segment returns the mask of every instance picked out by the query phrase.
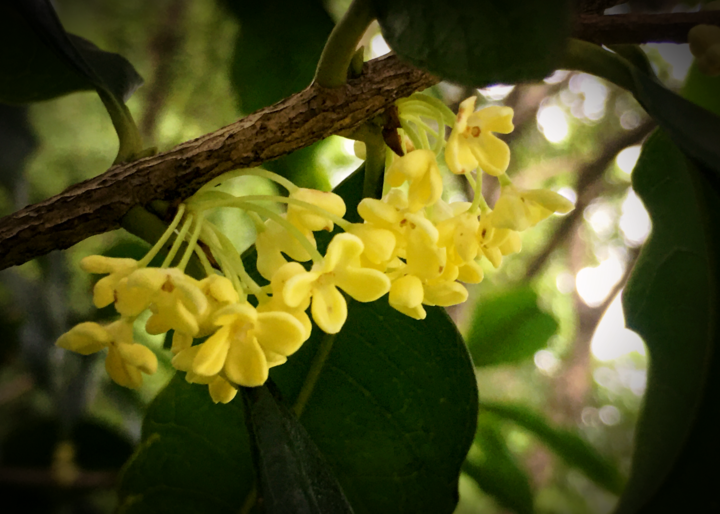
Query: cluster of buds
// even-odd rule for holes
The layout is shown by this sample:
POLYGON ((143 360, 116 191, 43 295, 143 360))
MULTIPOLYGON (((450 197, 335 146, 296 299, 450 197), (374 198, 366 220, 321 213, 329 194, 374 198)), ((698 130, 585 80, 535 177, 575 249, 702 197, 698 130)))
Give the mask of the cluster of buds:
POLYGON ((573 205, 562 196, 547 190, 519 191, 504 174, 509 162, 509 147, 492 133, 512 131, 512 109, 492 106, 474 113, 474 96, 461 104, 457 118, 440 102, 417 94, 398 103, 405 155, 398 157, 389 151, 383 198, 366 198, 357 206, 364 223, 351 223, 344 219, 346 205, 335 193, 299 188, 281 176, 260 169, 234 171, 209 183, 179 207, 174 221, 141 261, 89 255, 80 264, 86 272, 106 275, 95 284, 93 301, 98 309, 113 304, 120 318, 107 326, 85 321, 59 338, 57 345, 86 355, 107 348, 106 368, 111 378, 121 385, 134 388, 141 386, 144 373, 151 374, 158 368, 155 353, 132 339, 135 319, 150 311, 144 328, 150 335, 172 331, 172 366, 185 373, 188 382, 208 385, 212 401, 226 403, 233 399, 239 386, 255 387, 267 381, 269 368, 282 364, 311 336, 312 326, 307 310, 319 329, 331 335, 340 331, 349 311, 344 293, 359 302, 374 302, 387 294, 390 306, 415 319, 425 318, 424 305, 450 306, 465 301, 468 295, 464 283, 479 283, 483 278, 482 257, 498 268, 504 256, 521 250, 520 232, 555 212, 568 212, 573 205), (245 269, 243 260, 228 238, 205 217, 208 210, 234 207, 248 212, 256 227, 257 271, 267 282, 260 285, 245 269), (287 196, 258 195, 234 196, 214 189, 220 182, 241 175, 265 176, 287 190, 287 196), (449 171, 466 177, 476 193, 471 202, 445 203, 438 159, 444 153, 449 171), (481 194, 482 171, 499 177, 503 192, 492 211, 481 194), (333 231, 336 225, 342 230, 331 239, 323 256, 319 251, 314 232, 333 231), (204 268, 205 278, 193 278, 184 272, 194 254, 204 268), (174 241, 160 268, 147 266, 173 236, 174 241), (282 215, 267 207, 268 202, 288 205, 282 215), (445 143, 446 125, 453 129, 445 143), (436 120, 435 129, 425 122, 436 120))

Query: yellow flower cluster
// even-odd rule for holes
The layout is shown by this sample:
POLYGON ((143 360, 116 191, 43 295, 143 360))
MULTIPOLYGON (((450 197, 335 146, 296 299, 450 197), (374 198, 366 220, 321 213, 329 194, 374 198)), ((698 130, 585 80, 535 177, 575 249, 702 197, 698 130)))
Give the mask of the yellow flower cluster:
POLYGON ((316 325, 329 335, 339 332, 346 321, 348 309, 345 294, 360 302, 374 302, 387 293, 390 306, 415 319, 425 318, 424 305, 450 306, 462 302, 469 296, 463 283, 479 283, 484 277, 479 260, 485 256, 496 268, 504 256, 521 250, 520 232, 555 212, 568 212, 573 205, 558 194, 546 190, 518 191, 503 174, 509 164, 509 149, 492 132, 506 133, 512 130, 512 109, 492 106, 474 113, 474 97, 463 102, 456 120, 440 102, 416 95, 398 104, 407 150, 403 157, 390 156, 385 176, 385 193, 381 199, 365 198, 357 208, 365 223, 350 223, 343 218, 347 209, 341 197, 333 193, 300 188, 278 175, 262 170, 236 170, 208 184, 181 206, 167 231, 142 260, 93 256, 83 259, 80 266, 89 273, 106 275, 94 285, 93 301, 98 309, 113 304, 120 317, 106 326, 87 321, 76 326, 58 339, 58 346, 87 355, 107 348, 106 368, 111 378, 125 387, 140 387, 144 373, 151 374, 158 368, 155 353, 133 340, 134 321, 148 312, 144 330, 151 335, 172 332, 172 366, 185 373, 187 381, 207 385, 213 401, 226 403, 233 399, 239 386, 255 387, 267 381, 269 368, 282 364, 310 337, 312 329, 308 309, 316 325), (268 282, 260 285, 246 271, 242 259, 227 237, 204 216, 208 210, 231 207, 247 211, 256 225, 257 272, 268 282), (251 195, 237 197, 214 189, 222 180, 242 175, 256 175, 271 179, 289 191, 287 196, 251 195), (447 203, 442 199, 443 183, 437 158, 444 149, 449 170, 467 177, 476 192, 472 202, 447 203), (499 177, 503 185, 500 197, 492 211, 480 193, 482 170, 499 177), (318 250, 314 232, 333 230, 340 227, 322 255, 318 250), (194 254, 204 267, 205 277, 191 277, 183 271, 194 254), (160 268, 152 268, 147 265, 173 237, 173 243, 160 268), (266 207, 267 201, 288 205, 283 215, 266 207), (444 126, 453 127, 446 145, 444 126), (424 122, 427 118, 436 120, 436 129, 424 122), (175 263, 184 242, 186 250, 175 263))

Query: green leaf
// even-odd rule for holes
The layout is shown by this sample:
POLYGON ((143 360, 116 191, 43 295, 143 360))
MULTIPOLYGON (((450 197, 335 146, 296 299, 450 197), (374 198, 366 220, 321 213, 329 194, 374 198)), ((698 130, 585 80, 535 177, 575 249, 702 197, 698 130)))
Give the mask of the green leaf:
MULTIPOLYGON (((389 307, 386 298, 367 304, 349 301, 347 322, 339 334, 330 337, 315 327, 309 341, 283 365, 272 369, 270 375, 288 404, 301 411, 301 423, 332 469, 355 513, 451 513, 457 502, 457 487, 460 468, 474 436, 477 419, 477 392, 474 369, 462 338, 443 309, 428 307, 426 320, 412 320, 389 307)), ((213 406, 205 387, 186 384, 177 376, 149 409, 143 432, 143 443, 122 480, 121 501, 129 513, 238 512, 253 482, 248 435, 242 423, 242 405, 237 399, 227 405, 213 406), (218 461, 216 449, 206 456, 207 445, 223 446, 227 437, 232 438, 232 447, 223 448, 223 459, 218 461), (201 508, 201 498, 214 498, 213 509, 201 508)), ((347 202, 349 218, 355 217, 364 177, 357 172, 336 190, 347 202)))
POLYGON ((569 465, 577 468, 598 485, 613 493, 618 494, 622 491, 624 482, 623 478, 615 466, 604 458, 588 443, 573 431, 557 428, 550 425, 545 418, 522 405, 514 404, 488 403, 480 402, 481 412, 489 412, 515 423, 532 433, 559 456, 569 465))
POLYGON ((496 83, 511 83, 542 79, 558 67, 570 29, 570 9, 567 0, 533 0, 510 2, 499 0, 457 0, 441 2, 430 0, 373 0, 383 35, 391 48, 403 59, 442 78, 468 86, 481 87, 496 83))
POLYGON ((210 401, 206 388, 186 383, 179 372, 169 384, 156 398, 149 407, 144 420, 142 442, 125 468, 118 492, 120 501, 118 512, 123 514, 136 513, 219 513, 237 514, 254 483, 255 475, 252 463, 250 440, 245 424, 243 402, 238 399, 227 405, 215 405, 210 401))
POLYGON ((479 367, 507 363, 519 362, 532 357, 534 353, 545 346, 548 340, 557 330, 558 324, 554 317, 540 310, 537 295, 530 286, 523 286, 512 289, 501 291, 483 298, 477 302, 470 331, 466 340, 475 365, 479 367))
MULTIPOLYGON (((644 338, 650 354, 650 365, 645 403, 636 431, 636 446, 630 479, 617 509, 618 513, 671 511, 708 512, 717 509, 716 485, 720 477, 717 467, 720 451, 716 443, 719 418, 717 406, 720 395, 720 358, 718 354, 717 303, 720 290, 717 273, 718 263, 720 215, 718 208, 720 196, 701 173, 672 142, 667 134, 658 131, 646 143, 633 174, 633 186, 649 211, 653 224, 653 231, 643 250, 623 296, 627 324, 644 338)), ((717 111, 717 105, 712 97, 719 83, 709 77, 691 73, 685 91, 691 101, 717 111)))
MULTIPOLYGON (((231 78, 242 112, 250 113, 279 101, 307 87, 311 82, 325 42, 333 28, 334 23, 319 0, 299 2, 287 0, 275 0, 263 2, 240 2, 236 0, 226 0, 227 7, 239 21, 240 27, 235 44, 231 78)), ((291 178, 298 185, 326 190, 330 187, 326 177, 319 172, 318 159, 324 143, 317 143, 265 164, 267 169, 291 178)))
POLYGON ((259 471, 260 494, 263 499, 263 509, 267 514, 292 512, 340 514, 352 512, 340 486, 319 451, 295 416, 270 392, 274 385, 269 382, 266 386, 255 388, 244 388, 242 392, 249 415, 249 420, 257 452, 256 466, 259 471))
POLYGON ((532 491, 527 473, 519 467, 515 459, 508 448, 496 422, 486 416, 481 416, 475 439, 475 446, 479 455, 475 458, 473 451, 463 465, 463 471, 476 481, 480 488, 495 499, 502 506, 518 514, 532 514, 534 511, 532 491))
POLYGON ((240 28, 235 44, 235 52, 232 69, 232 81, 238 95, 242 111, 248 113, 272 104, 300 91, 310 84, 325 42, 335 25, 323 6, 323 2, 316 0, 300 2, 288 0, 271 0, 260 3, 243 2, 227 0, 226 5, 239 21, 240 28))
POLYGON ((20 2, 3 2, 0 8, 0 44, 4 50, 0 56, 0 67, 3 77, 0 83, 0 103, 29 103, 53 98, 77 91, 92 90, 103 84, 119 99, 125 101, 143 83, 142 79, 128 61, 118 54, 102 51, 89 41, 65 32, 52 7, 46 0, 29 0, 20 2))
POLYGON ((76 91, 95 89, 109 114, 119 138, 119 148, 115 163, 123 162, 149 155, 153 150, 144 151, 141 137, 132 117, 124 102, 142 83, 142 79, 127 60, 116 54, 101 51, 92 43, 79 37, 66 33, 49 0, 14 0, 0 4, 0 44, 5 50, 0 58, 0 66, 4 78, 0 83, 0 103, 24 103, 52 98, 76 91))

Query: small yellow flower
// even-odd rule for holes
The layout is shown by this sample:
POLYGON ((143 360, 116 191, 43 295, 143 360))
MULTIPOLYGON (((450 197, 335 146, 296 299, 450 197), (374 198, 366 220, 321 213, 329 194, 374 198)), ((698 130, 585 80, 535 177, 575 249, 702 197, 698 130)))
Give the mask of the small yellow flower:
MULTIPOLYGON (((160 268, 145 268, 136 271, 128 277, 127 285, 130 290, 140 291, 144 292, 144 302, 149 304, 152 314, 146 324, 146 331, 151 334, 160 334, 172 329, 194 336, 199 333, 199 323, 208 306, 208 301, 199 286, 198 281, 186 275, 177 268, 164 269, 160 268)), ((138 293, 138 298, 143 297, 138 293)))
MULTIPOLYGON (((310 260, 311 257, 303 246, 296 238, 289 234, 287 230, 274 220, 267 220, 265 223, 265 230, 259 233, 255 243, 257 254, 257 270, 264 278, 271 280, 277 270, 287 262, 283 254, 288 256, 296 261, 303 262, 310 260)), ((315 241, 311 231, 306 231, 305 235, 314 247, 315 241)))
POLYGON ((128 258, 114 258, 98 255, 91 255, 82 259, 79 266, 86 272, 96 274, 109 274, 96 283, 93 290, 93 302, 97 308, 102 308, 107 306, 116 301, 116 290, 121 280, 122 280, 138 269, 138 261, 128 258))
POLYGON ((362 241, 357 237, 346 232, 335 236, 328 246, 326 254, 321 265, 316 264, 311 271, 300 271, 288 280, 283 291, 284 302, 291 307, 298 307, 312 297, 312 316, 319 327, 327 333, 338 333, 347 318, 347 304, 338 287, 360 302, 372 302, 388 292, 391 283, 385 274, 374 269, 361 268, 360 257, 364 249, 362 241))
POLYGON ((391 187, 401 186, 406 180, 410 182, 408 192, 409 210, 414 213, 426 206, 432 205, 440 199, 443 188, 442 180, 434 152, 422 149, 413 151, 397 159, 391 164, 386 173, 386 180, 391 187))
POLYGON ((510 151, 506 143, 496 137, 493 132, 505 134, 512 132, 514 127, 512 123, 513 111, 511 107, 491 106, 474 112, 476 97, 472 96, 460 104, 456 121, 446 146, 445 159, 449 169, 456 174, 466 174, 479 166, 486 173, 497 176, 503 174, 509 165, 510 151))
POLYGON ((154 353, 146 347, 133 341, 133 330, 131 320, 121 319, 105 326, 92 322, 80 323, 59 338, 55 345, 87 356, 108 347, 108 352, 105 363, 106 369, 110 377, 118 384, 130 388, 137 388, 141 386, 143 381, 142 373, 153 374, 157 371, 157 359, 154 353))
POLYGON ((270 300, 257 306, 257 312, 266 312, 277 311, 286 312, 294 317, 301 323, 305 330, 305 336, 306 340, 310 336, 312 329, 312 325, 308 315, 305 312, 310 305, 310 298, 296 307, 290 307, 284 302, 283 295, 283 291, 288 280, 294 276, 305 271, 301 264, 294 262, 290 262, 282 266, 273 276, 271 282, 271 286, 272 296, 270 300))
POLYGON ((269 361, 278 356, 284 358, 298 350, 305 340, 305 329, 299 321, 286 312, 267 312, 259 313, 249 303, 229 305, 217 312, 215 322, 220 328, 203 343, 178 353, 173 360, 173 365, 179 369, 190 369, 197 375, 205 377, 214 377, 221 373, 230 381, 241 386, 252 387, 263 385, 268 377, 269 361))
POLYGON ((424 290, 422 282, 419 278, 413 275, 406 275, 393 281, 389 293, 389 302, 390 306, 402 313, 414 319, 420 320, 426 318, 426 312, 422 306, 424 295, 424 290))
MULTIPOLYGON (((345 215, 346 207, 342 198, 338 195, 334 193, 305 188, 298 188, 289 195, 289 198, 299 200, 316 206, 336 216, 341 217, 345 215)), ((327 217, 296 204, 290 203, 287 210, 287 218, 291 223, 299 228, 304 228, 310 231, 318 231, 323 230, 332 231, 334 226, 333 222, 327 217)))
POLYGON ((492 225, 497 228, 518 231, 522 231, 535 225, 555 212, 560 213, 570 212, 574 207, 573 203, 561 195, 550 190, 540 189, 525 191, 519 190, 511 185, 502 187, 501 195, 496 204, 491 216, 492 225))
POLYGON ((359 223, 352 224, 348 232, 356 236, 362 240, 364 246, 364 250, 362 256, 364 267, 371 267, 380 271, 385 271, 389 262, 394 258, 397 241, 396 235, 390 230, 377 227, 370 223, 359 223))

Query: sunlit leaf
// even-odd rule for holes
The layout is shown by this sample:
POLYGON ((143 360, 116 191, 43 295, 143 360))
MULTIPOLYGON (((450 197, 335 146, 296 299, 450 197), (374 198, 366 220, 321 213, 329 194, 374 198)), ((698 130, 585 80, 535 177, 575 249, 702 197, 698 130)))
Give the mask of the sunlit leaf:
POLYGON ((520 2, 457 0, 441 2, 430 0, 373 0, 383 35, 392 49, 403 59, 442 78, 468 86, 481 87, 495 83, 510 83, 542 79, 557 67, 570 26, 570 4, 564 0, 533 0, 520 2))
POLYGON ((515 459, 506 445, 505 440, 496 423, 484 416, 481 417, 475 439, 477 457, 473 452, 463 465, 463 471, 468 475, 473 478, 481 489, 496 500, 501 505, 509 510, 518 514, 530 514, 534 512, 532 491, 527 473, 519 467, 515 459))
POLYGON ((576 433, 569 430, 553 427, 545 418, 523 405, 513 404, 487 403, 481 402, 481 412, 489 412, 513 422, 532 433, 570 466, 576 467, 597 484, 609 491, 618 494, 622 491, 624 481, 617 468, 600 454, 588 443, 576 433))
POLYGON ((535 352, 546 346, 548 339, 556 332, 558 325, 553 316, 539 309, 537 295, 530 286, 522 286, 514 289, 506 290, 482 297, 475 307, 471 328, 466 341, 476 366, 485 366, 523 361, 532 357, 535 352))
MULTIPOLYGON (((637 331, 646 342, 650 355, 650 365, 645 403, 637 426, 636 445, 630 479, 617 509, 618 513, 647 513, 663 511, 709 512, 718 508, 715 487, 719 478, 716 465, 720 451, 713 442, 717 439, 718 413, 717 404, 720 397, 720 356, 717 351, 718 333, 716 324, 718 293, 718 236, 720 224, 720 197, 706 178, 710 172, 701 173, 664 132, 658 131, 645 145, 633 174, 633 186, 649 211, 653 224, 653 230, 622 297, 628 325, 637 331)), ((700 74, 691 73, 685 91, 690 100, 717 112, 717 104, 713 98, 716 82, 700 74)))

